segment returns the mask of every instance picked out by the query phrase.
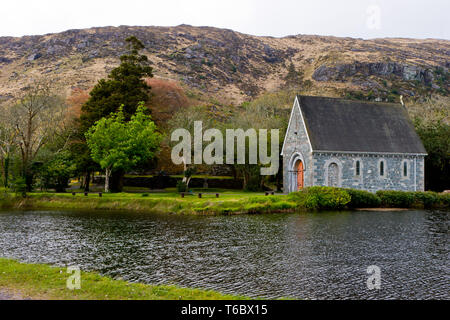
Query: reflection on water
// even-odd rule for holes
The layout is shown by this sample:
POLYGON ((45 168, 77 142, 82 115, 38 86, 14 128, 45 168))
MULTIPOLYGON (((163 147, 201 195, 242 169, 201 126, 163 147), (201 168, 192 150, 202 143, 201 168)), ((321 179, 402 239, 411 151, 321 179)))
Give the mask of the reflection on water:
POLYGON ((449 280, 448 213, 418 211, 396 212, 336 212, 313 214, 288 214, 225 216, 206 217, 108 212, 33 211, 23 212, 0 212, 0 256, 13 258, 28 262, 50 263, 60 265, 78 265, 85 270, 97 270, 103 274, 128 280, 156 284, 160 283, 212 289, 227 293, 238 293, 252 296, 275 297, 286 296, 314 299, 390 298, 416 299, 450 299, 449 280), (368 290, 366 286, 367 275, 366 270, 371 264, 381 267, 381 290, 368 290))

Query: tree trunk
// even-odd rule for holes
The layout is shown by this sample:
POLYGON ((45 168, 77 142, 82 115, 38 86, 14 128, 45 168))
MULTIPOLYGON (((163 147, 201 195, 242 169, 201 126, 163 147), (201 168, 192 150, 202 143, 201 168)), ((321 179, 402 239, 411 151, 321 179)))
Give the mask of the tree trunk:
POLYGON ((27 192, 31 192, 33 188, 33 184, 34 174, 31 169, 26 169, 24 172, 23 176, 25 180, 26 186, 26 188, 27 192))
POLYGON ((105 175, 105 193, 107 193, 110 191, 109 178, 110 180, 111 170, 109 168, 106 168, 105 175))
POLYGON ((84 190, 85 192, 89 192, 90 186, 90 182, 91 174, 88 170, 85 174, 83 181, 84 190))
POLYGON ((249 180, 249 178, 247 172, 244 170, 242 170, 243 182, 243 190, 246 190, 249 180))
POLYGON ((110 192, 122 192, 123 188, 123 180, 125 173, 125 171, 121 169, 110 173, 112 174, 111 175, 110 184, 110 192))
POLYGON ((3 174, 4 180, 3 180, 5 189, 6 188, 8 188, 9 180, 8 182, 9 174, 9 156, 6 156, 4 160, 3 174))

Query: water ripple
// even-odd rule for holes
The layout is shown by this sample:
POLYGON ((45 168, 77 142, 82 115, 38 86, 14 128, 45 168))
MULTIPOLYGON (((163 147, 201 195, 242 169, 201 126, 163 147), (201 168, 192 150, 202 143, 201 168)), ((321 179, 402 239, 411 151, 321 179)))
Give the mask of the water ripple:
POLYGON ((173 284, 269 298, 287 296, 312 299, 449 299, 449 219, 447 212, 408 211, 404 212, 344 212, 313 214, 265 215, 249 215, 225 217, 201 217, 127 213, 121 212, 15 211, 0 213, 0 256, 13 258, 28 262, 47 263, 61 265, 78 265, 85 270, 95 270, 110 276, 136 282, 173 284), (366 284, 367 276, 366 270, 371 264, 381 267, 381 290, 368 290, 366 284))

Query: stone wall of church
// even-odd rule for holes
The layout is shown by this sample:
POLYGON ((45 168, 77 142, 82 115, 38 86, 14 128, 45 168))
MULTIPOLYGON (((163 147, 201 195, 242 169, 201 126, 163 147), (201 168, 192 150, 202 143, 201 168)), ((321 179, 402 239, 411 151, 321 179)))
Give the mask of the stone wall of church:
POLYGON ((373 192, 380 190, 424 191, 424 156, 414 156, 379 154, 380 155, 359 154, 313 153, 313 185, 328 186, 335 186, 347 188, 363 189, 373 192), (359 161, 359 176, 357 173, 357 161, 359 161))
POLYGON ((287 134, 285 139, 283 153, 283 191, 288 192, 292 191, 295 184, 296 174, 291 166, 291 160, 298 155, 303 159, 304 173, 304 187, 312 186, 313 184, 312 156, 308 139, 307 134, 302 121, 299 109, 296 104, 294 106, 287 134))

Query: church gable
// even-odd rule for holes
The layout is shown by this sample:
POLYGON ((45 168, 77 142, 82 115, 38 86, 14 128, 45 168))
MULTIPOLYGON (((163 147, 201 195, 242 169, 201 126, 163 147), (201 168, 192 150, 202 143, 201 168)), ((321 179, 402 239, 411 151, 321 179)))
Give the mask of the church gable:
POLYGON ((312 150, 306 126, 305 125, 299 104, 298 99, 296 98, 292 109, 287 130, 285 136, 281 152, 281 155, 284 156, 288 153, 290 153, 288 150, 296 147, 301 148, 303 152, 307 151, 311 152, 312 150))

